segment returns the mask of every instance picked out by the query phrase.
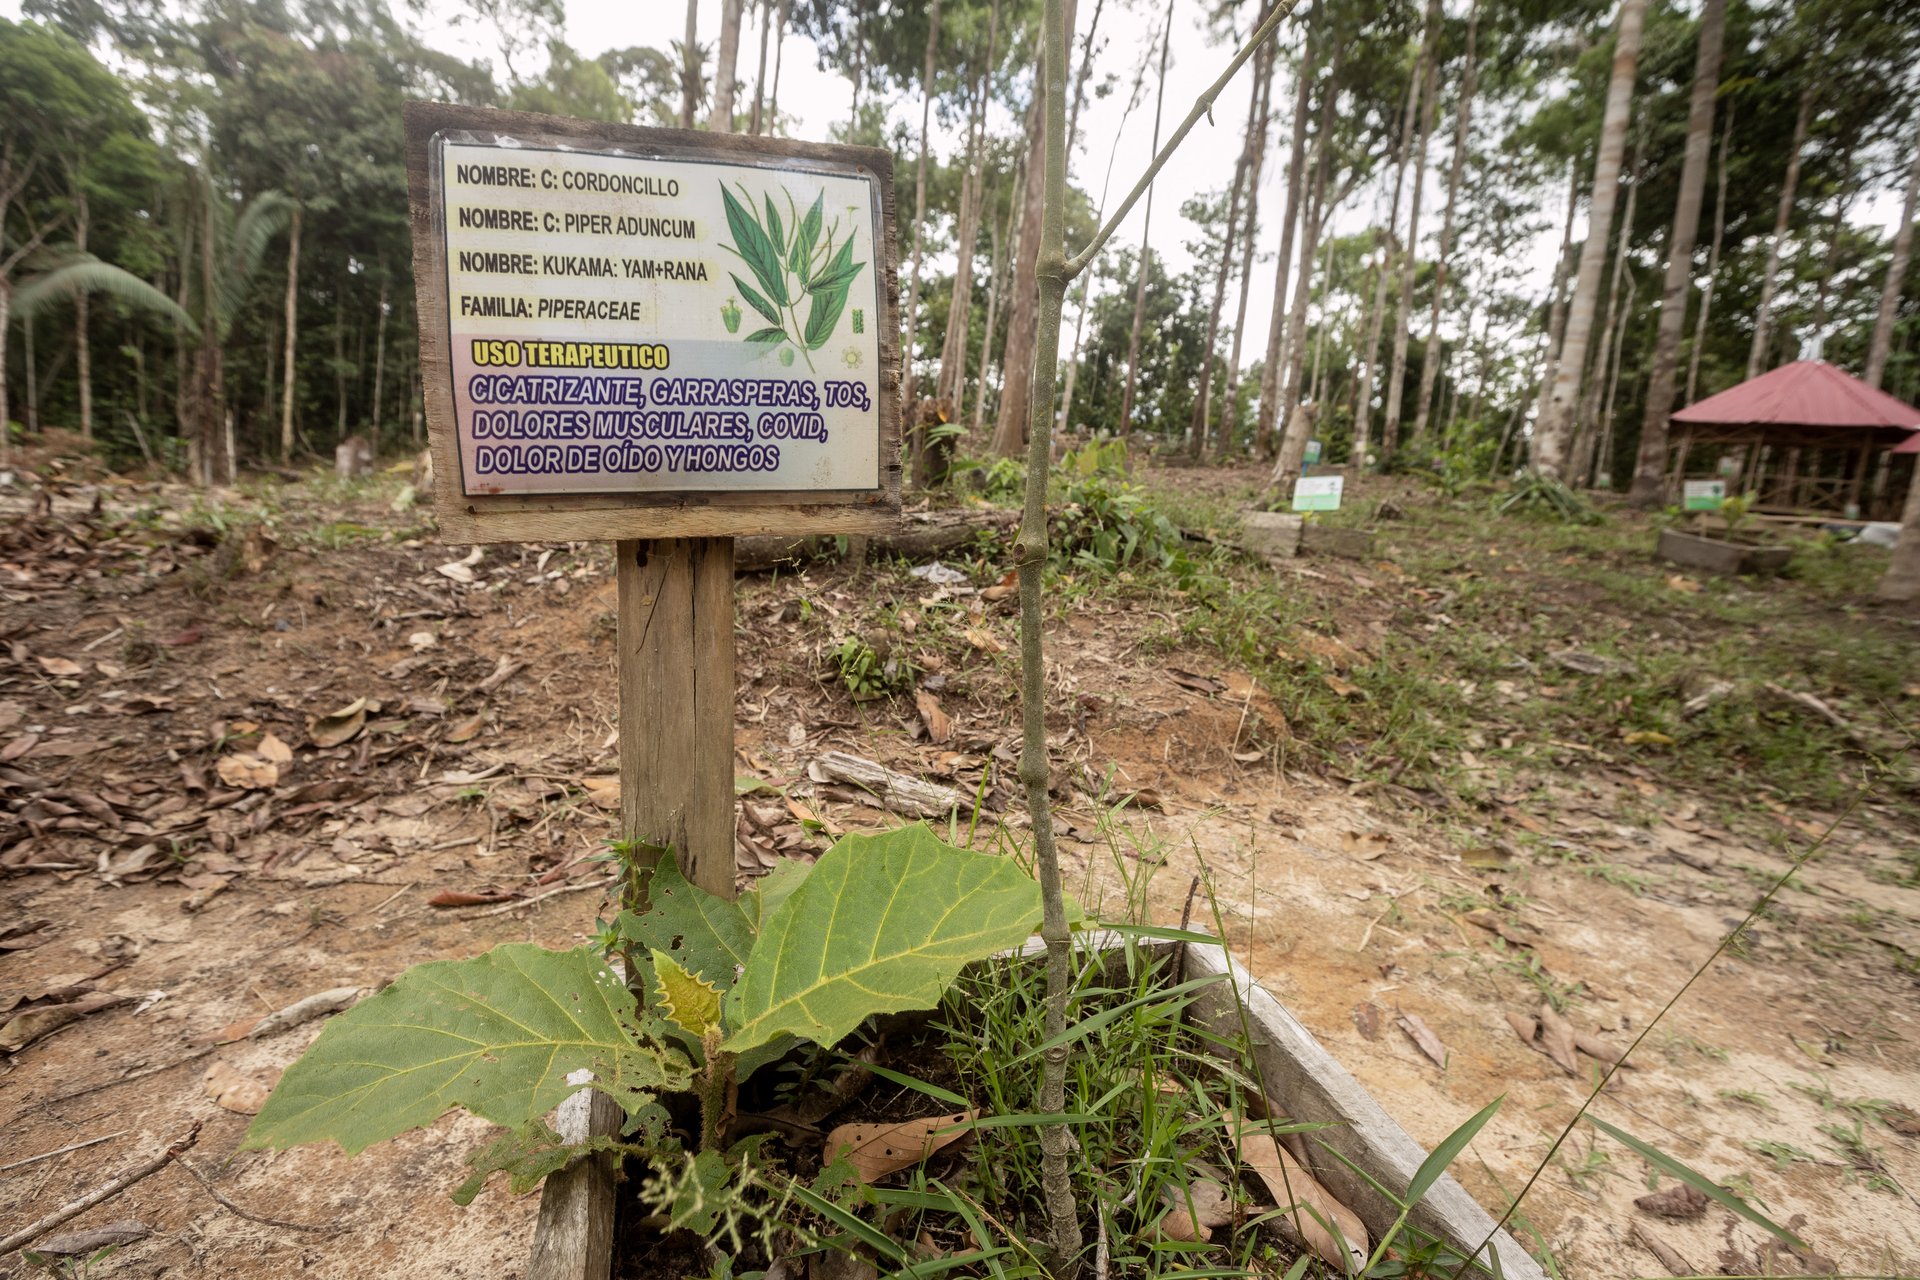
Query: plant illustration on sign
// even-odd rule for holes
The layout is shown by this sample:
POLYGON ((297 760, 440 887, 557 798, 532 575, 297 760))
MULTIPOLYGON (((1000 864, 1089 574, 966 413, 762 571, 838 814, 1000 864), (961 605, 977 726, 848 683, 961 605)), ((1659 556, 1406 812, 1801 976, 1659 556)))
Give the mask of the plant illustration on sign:
POLYGON ((742 337, 769 352, 779 350, 782 363, 790 366, 796 349, 813 369, 811 354, 830 342, 846 305, 851 287, 867 263, 853 261, 854 233, 850 225, 844 241, 837 243, 842 221, 824 225, 824 191, 802 215, 785 187, 786 218, 770 193, 761 195, 764 222, 751 194, 740 183, 738 197, 722 183, 721 190, 733 243, 725 246, 743 261, 753 279, 751 284, 737 272, 730 273, 742 297, 766 323, 742 337))

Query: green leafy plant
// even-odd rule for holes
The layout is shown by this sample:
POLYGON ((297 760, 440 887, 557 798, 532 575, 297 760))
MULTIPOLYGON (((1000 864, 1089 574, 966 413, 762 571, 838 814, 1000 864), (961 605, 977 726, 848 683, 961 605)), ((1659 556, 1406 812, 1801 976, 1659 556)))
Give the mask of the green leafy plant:
POLYGON ((1523 514, 1541 516, 1564 523, 1591 525, 1601 523, 1601 517, 1584 498, 1559 480, 1530 471, 1517 480, 1509 493, 1496 501, 1494 508, 1497 515, 1523 514))
POLYGON ((742 340, 768 353, 779 351, 782 362, 790 365, 796 349, 813 369, 812 354, 830 341, 844 311, 852 284, 867 263, 853 261, 854 233, 851 227, 836 249, 840 220, 824 225, 824 191, 802 215, 789 192, 782 188, 788 210, 785 220, 771 193, 762 195, 763 221, 746 186, 740 185, 738 198, 722 183, 721 191, 733 244, 725 246, 745 263, 758 288, 735 273, 729 273, 741 295, 766 323, 743 336, 742 340), (803 302, 808 304, 804 322, 799 311, 803 302))
POLYGON ((856 701, 866 701, 905 691, 912 686, 915 670, 913 663, 897 657, 881 657, 872 645, 859 637, 849 636, 841 641, 830 653, 830 660, 839 679, 856 701))
POLYGON ((560 1149, 541 1117, 589 1083, 612 1096, 635 1123, 646 1128, 663 1093, 695 1089, 701 1100, 703 1150, 717 1149, 725 1100, 741 1079, 803 1040, 831 1047, 875 1014, 935 1006, 964 965, 1025 940, 1040 918, 1039 888, 1009 859, 954 848, 920 824, 879 835, 848 835, 812 865, 788 862, 735 902, 709 895, 686 881, 669 858, 650 880, 648 909, 620 914, 616 936, 649 994, 645 1007, 593 947, 560 952, 508 943, 475 958, 417 965, 378 995, 335 1018, 283 1077, 245 1136, 248 1149, 334 1140, 351 1155, 459 1107, 521 1133, 476 1157, 476 1170, 507 1169, 518 1183, 530 1183, 559 1165, 560 1149))
POLYGON ((1078 566, 1099 571, 1113 571, 1139 563, 1163 568, 1174 563, 1184 542, 1179 529, 1157 508, 1146 491, 1102 470, 1072 478, 1067 486, 1057 528, 1057 554, 1078 566))

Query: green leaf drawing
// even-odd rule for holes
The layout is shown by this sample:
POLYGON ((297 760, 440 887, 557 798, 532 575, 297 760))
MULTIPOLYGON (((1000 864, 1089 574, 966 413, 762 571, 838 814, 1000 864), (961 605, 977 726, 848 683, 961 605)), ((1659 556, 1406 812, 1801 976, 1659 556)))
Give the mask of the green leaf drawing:
POLYGON ((428 1123, 456 1105, 511 1129, 534 1122, 581 1087, 568 1077, 584 1070, 632 1114, 645 1104, 653 1090, 685 1089, 692 1077, 685 1058, 648 1031, 658 1021, 637 1012, 630 992, 590 948, 554 953, 530 944, 505 944, 473 959, 422 964, 402 974, 386 990, 331 1020, 310 1049, 288 1070, 248 1130, 242 1149, 278 1148, 333 1139, 351 1156, 379 1141, 428 1123))
MULTIPOLYGON (((722 183, 721 189, 734 244, 725 246, 745 263, 760 286, 757 290, 736 273, 729 273, 740 294, 768 324, 744 336, 743 341, 772 350, 787 341, 808 357, 830 342, 848 303, 851 286, 868 264, 854 261, 853 232, 836 248, 839 220, 825 227, 823 190, 804 214, 799 214, 791 193, 781 187, 789 212, 784 221, 770 191, 761 194, 765 225, 744 185, 738 197, 722 183), (805 321, 801 323, 800 304, 807 302, 805 321)), ((794 352, 782 349, 782 358, 790 363, 794 352)))
POLYGON ((785 306, 792 300, 787 292, 779 256, 748 204, 744 205, 722 184, 721 188, 727 220, 734 242, 734 250, 747 264, 769 297, 778 305, 785 306))
POLYGON ((841 315, 847 298, 848 290, 845 286, 835 289, 830 289, 812 294, 812 300, 805 330, 805 341, 808 350, 818 350, 830 340, 841 315))
POLYGON ((766 226, 771 243, 777 254, 784 250, 786 243, 784 231, 778 210, 769 194, 762 196, 767 217, 766 226))
POLYGON ((938 840, 924 823, 879 835, 848 835, 820 858, 809 875, 767 914, 746 966, 728 998, 726 1021, 735 1029, 724 1047, 739 1053, 786 1031, 828 1046, 840 1041, 871 1014, 934 1007, 963 965, 1024 941, 1036 926, 1042 913, 1038 884, 1009 859, 957 849, 938 840))
POLYGON ((747 284, 735 273, 729 273, 739 290, 753 308, 771 324, 777 326, 783 324, 783 318, 778 308, 747 284))

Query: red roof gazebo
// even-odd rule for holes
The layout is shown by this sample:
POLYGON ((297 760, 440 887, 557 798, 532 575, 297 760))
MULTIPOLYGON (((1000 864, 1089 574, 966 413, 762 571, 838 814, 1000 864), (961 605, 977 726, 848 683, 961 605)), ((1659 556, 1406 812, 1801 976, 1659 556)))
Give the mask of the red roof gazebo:
MULTIPOLYGON (((1726 477, 1744 489, 1758 493, 1761 510, 1838 512, 1860 506, 1862 492, 1876 452, 1920 438, 1920 411, 1823 361, 1807 360, 1787 364, 1675 412, 1669 479, 1675 489, 1686 476, 1689 456, 1695 450, 1706 450, 1714 461, 1703 477, 1726 477)), ((1884 486, 1875 485, 1876 500, 1884 486)))

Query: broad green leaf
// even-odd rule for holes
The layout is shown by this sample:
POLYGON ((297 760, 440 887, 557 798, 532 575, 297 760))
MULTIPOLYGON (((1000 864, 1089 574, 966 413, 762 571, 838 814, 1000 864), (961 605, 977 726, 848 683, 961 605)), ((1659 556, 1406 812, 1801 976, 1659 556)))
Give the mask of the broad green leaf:
POLYGON ((742 280, 737 273, 729 272, 730 276, 741 293, 752 307, 772 325, 778 326, 783 323, 781 315, 777 308, 770 302, 742 280))
POLYGON ((797 859, 784 859, 774 870, 759 879, 749 891, 741 896, 739 903, 753 931, 757 934, 763 922, 771 916, 776 908, 805 880, 814 865, 797 859))
POLYGON ((532 1191, 544 1178, 566 1166, 574 1157, 605 1151, 637 1153, 644 1149, 597 1134, 578 1144, 568 1144, 546 1124, 537 1121, 519 1129, 507 1131, 491 1143, 466 1157, 473 1174, 450 1194, 455 1203, 463 1206, 475 1199, 493 1172, 508 1173, 510 1193, 518 1197, 532 1191))
POLYGON ((665 952, 655 949, 651 954, 662 1002, 661 1011, 671 1021, 694 1036, 702 1039, 720 1024, 721 993, 719 988, 689 972, 665 952))
POLYGON ((723 991, 734 985, 736 969, 746 963, 753 940, 753 927, 741 904, 709 894, 686 880, 671 855, 661 858, 647 883, 648 909, 643 914, 624 910, 615 922, 622 937, 641 948, 663 951, 682 966, 723 991))
POLYGON ((1409 1205, 1418 1204, 1496 1112, 1504 1098, 1497 1097, 1438 1144, 1422 1163, 1408 1186, 1405 1203, 1409 1205))
POLYGON ((1755 1209, 1746 1201, 1673 1157, 1594 1116, 1586 1115, 1586 1120, 1607 1135, 1624 1144, 1656 1167, 1690 1186, 1739 1216, 1744 1218, 1794 1247, 1804 1249, 1806 1244, 1785 1227, 1775 1223, 1755 1209))
POLYGON ((736 1052, 758 1046, 784 1031, 828 1046, 838 1042, 874 1013, 934 1007, 963 965, 1019 943, 1031 934, 1041 916, 1040 887, 1011 860, 946 846, 923 822, 880 835, 847 835, 817 861, 810 874, 767 914, 741 976, 728 997, 727 1022, 735 1030, 724 1046, 736 1052))
POLYGON ((301 1059, 288 1069, 249 1129, 242 1148, 280 1148, 332 1139, 351 1156, 374 1143, 429 1123, 456 1105, 511 1129, 537 1120, 581 1087, 568 1077, 584 1070, 632 1114, 657 1090, 685 1088, 691 1071, 682 1054, 664 1047, 622 983, 590 948, 555 953, 531 944, 505 944, 473 959, 422 964, 403 973, 386 990, 332 1019, 301 1059))
POLYGON ((747 264, 766 294, 778 305, 784 305, 789 301, 779 257, 748 203, 744 205, 721 183, 725 212, 736 251, 747 264))

